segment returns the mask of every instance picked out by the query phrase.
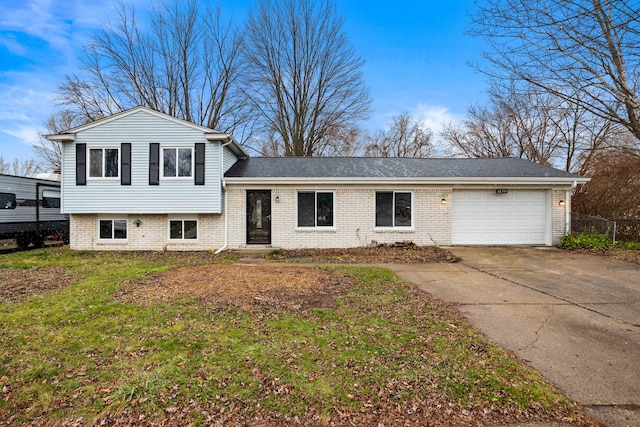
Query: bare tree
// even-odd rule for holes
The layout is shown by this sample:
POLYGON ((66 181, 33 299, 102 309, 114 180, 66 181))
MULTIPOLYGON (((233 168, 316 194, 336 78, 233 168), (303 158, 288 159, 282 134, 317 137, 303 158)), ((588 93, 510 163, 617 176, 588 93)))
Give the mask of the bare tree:
POLYGON ((62 162, 62 148, 60 143, 49 140, 43 136, 47 134, 56 134, 81 125, 85 123, 82 118, 68 109, 52 113, 45 124, 45 130, 39 133, 38 140, 33 143, 33 149, 41 168, 52 171, 61 170, 62 162))
POLYGON ((478 10, 473 19, 471 34, 484 37, 492 49, 484 54, 491 67, 477 65, 480 70, 500 79, 510 79, 515 78, 578 107, 601 119, 623 127, 640 140, 640 101, 639 97, 640 43, 640 9, 634 0, 542 0, 533 2, 526 0, 487 0, 476 3, 478 10))
POLYGON ((12 161, 5 161, 2 155, 0 155, 0 173, 21 176, 31 177, 40 172, 40 169, 35 159, 20 159, 16 158, 12 161))
POLYGON ((525 158, 539 163, 561 167, 568 171, 584 173, 596 152, 620 144, 620 130, 610 122, 593 115, 579 106, 547 93, 542 93, 532 88, 524 92, 512 85, 507 87, 493 84, 490 90, 490 103, 485 107, 470 107, 468 117, 460 122, 446 125, 442 133, 443 138, 453 150, 455 154, 471 157, 516 157, 525 158))
POLYGON ((368 157, 428 157, 433 155, 434 149, 432 142, 432 132, 424 123, 414 118, 407 111, 393 117, 388 127, 380 130, 371 137, 365 147, 365 155, 368 157))
POLYGON ((252 122, 237 81, 243 69, 239 57, 242 44, 242 34, 221 22, 219 10, 209 8, 194 0, 169 0, 150 12, 150 25, 139 24, 134 11, 121 4, 116 10, 116 16, 101 31, 97 32, 83 50, 82 60, 84 65, 82 75, 69 75, 59 87, 60 102, 90 122, 132 107, 140 105, 220 131, 242 134, 252 122))
POLYGON ((336 134, 336 129, 349 129, 355 122, 368 116, 370 109, 370 98, 364 82, 362 70, 363 61, 350 45, 343 29, 343 21, 337 14, 334 5, 328 0, 261 0, 250 14, 246 24, 246 86, 251 104, 259 113, 259 123, 264 134, 277 135, 274 140, 283 147, 277 150, 286 156, 308 156, 321 155, 326 139, 336 134))

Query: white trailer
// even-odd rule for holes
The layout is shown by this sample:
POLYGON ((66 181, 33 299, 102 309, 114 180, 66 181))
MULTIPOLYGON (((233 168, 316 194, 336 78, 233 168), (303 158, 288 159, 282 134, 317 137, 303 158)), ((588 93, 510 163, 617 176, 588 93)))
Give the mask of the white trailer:
POLYGON ((61 200, 59 175, 48 174, 34 178, 0 174, 0 239, 15 239, 19 248, 26 248, 31 243, 39 247, 43 246, 45 239, 49 236, 55 236, 64 240, 68 239, 69 220, 66 215, 61 214, 61 200))

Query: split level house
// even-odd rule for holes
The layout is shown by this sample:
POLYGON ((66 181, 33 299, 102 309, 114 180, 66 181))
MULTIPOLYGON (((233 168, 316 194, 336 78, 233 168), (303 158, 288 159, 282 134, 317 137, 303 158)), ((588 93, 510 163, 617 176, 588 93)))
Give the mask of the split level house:
POLYGON ((261 246, 284 248, 304 248, 353 247, 410 240, 419 245, 555 245, 568 230, 570 223, 570 199, 573 187, 588 180, 577 175, 517 158, 476 159, 364 158, 251 158, 231 136, 141 106, 61 133, 46 136, 63 147, 61 211, 70 217, 70 248, 81 250, 219 250, 261 246))

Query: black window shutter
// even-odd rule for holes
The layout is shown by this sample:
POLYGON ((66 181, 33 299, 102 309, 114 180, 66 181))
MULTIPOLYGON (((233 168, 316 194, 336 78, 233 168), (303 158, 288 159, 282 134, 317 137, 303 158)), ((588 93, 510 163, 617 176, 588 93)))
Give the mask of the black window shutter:
POLYGON ((159 163, 160 143, 150 143, 149 166, 149 185, 159 185, 159 163))
POLYGON ((121 185, 131 185, 131 143, 121 143, 121 185))
POLYGON ((78 143, 74 146, 76 146, 76 185, 86 185, 86 143, 78 143))
POLYGON ((195 185, 205 185, 205 143, 195 143, 195 185))

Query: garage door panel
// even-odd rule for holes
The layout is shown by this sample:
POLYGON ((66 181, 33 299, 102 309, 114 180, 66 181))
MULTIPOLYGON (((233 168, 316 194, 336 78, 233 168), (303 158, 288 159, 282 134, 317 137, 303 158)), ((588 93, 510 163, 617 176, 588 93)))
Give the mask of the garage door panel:
POLYGON ((547 233, 547 192, 543 190, 511 190, 506 194, 498 194, 493 190, 454 190, 453 195, 453 221, 452 244, 545 244, 547 233))

